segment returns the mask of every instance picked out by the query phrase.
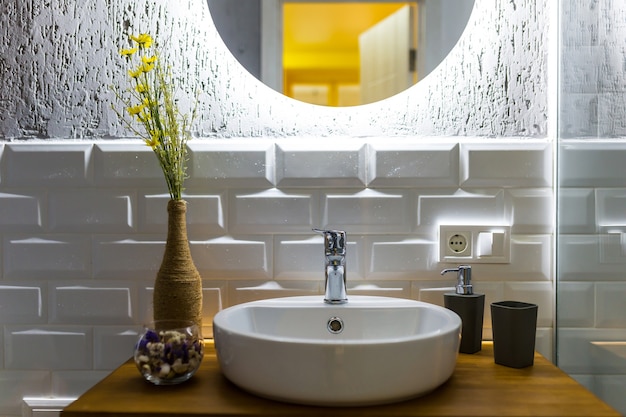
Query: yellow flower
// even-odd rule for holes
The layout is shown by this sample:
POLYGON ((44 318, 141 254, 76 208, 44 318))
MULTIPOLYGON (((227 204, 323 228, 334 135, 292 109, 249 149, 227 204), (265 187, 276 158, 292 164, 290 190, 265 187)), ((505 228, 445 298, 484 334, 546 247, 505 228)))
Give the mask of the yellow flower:
POLYGON ((145 73, 147 73, 153 70, 155 65, 154 64, 150 64, 144 63, 137 69, 145 73))
POLYGON ((144 33, 136 36, 132 35, 129 37, 138 44, 140 48, 148 48, 152 45, 153 41, 153 40, 149 34, 144 33))
POLYGON ((128 75, 132 78, 136 79, 137 78, 143 73, 142 67, 140 67, 135 70, 130 70, 128 71, 128 75))
POLYGON ((147 145, 154 149, 155 148, 158 146, 159 142, 158 137, 157 135, 152 135, 150 139, 146 139, 145 141, 146 145, 147 145))
POLYGON ((123 56, 129 57, 137 52, 138 48, 133 48, 129 49, 123 49, 120 51, 120 55, 123 56))
POLYGON ((147 85, 144 83, 140 83, 136 85, 135 90, 140 94, 148 91, 149 89, 148 85, 147 85))
POLYGON ((142 111, 145 107, 146 106, 142 104, 138 104, 140 105, 128 107, 127 109, 128 113, 132 116, 137 115, 142 112, 142 111))
POLYGON ((150 120, 151 118, 151 116, 149 112, 144 111, 140 113, 137 116, 138 121, 144 123, 150 120))
POLYGON ((150 64, 154 63, 157 59, 157 57, 158 56, 154 55, 150 57, 143 56, 142 58, 142 62, 145 64, 150 64))

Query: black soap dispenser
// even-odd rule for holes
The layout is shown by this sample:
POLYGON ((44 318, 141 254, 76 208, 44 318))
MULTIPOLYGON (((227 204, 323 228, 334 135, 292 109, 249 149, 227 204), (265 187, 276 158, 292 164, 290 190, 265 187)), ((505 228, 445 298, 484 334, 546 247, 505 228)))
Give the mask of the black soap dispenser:
POLYGON ((471 266, 467 265, 461 265, 457 268, 445 269, 440 273, 443 275, 449 272, 458 272, 458 281, 455 293, 448 293, 444 294, 444 306, 458 314, 462 321, 461 341, 459 351, 461 353, 473 354, 481 350, 484 309, 484 302, 485 298, 484 294, 474 294, 471 279, 471 266))

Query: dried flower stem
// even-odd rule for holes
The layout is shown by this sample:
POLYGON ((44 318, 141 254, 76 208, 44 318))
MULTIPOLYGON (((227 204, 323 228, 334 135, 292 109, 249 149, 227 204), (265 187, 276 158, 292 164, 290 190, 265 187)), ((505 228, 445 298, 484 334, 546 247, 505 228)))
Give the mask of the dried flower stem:
POLYGON ((120 54, 128 60, 132 67, 128 72, 132 88, 125 89, 123 94, 113 87, 116 97, 124 104, 130 120, 113 106, 114 111, 132 132, 143 139, 146 144, 151 147, 156 155, 165 177, 171 199, 182 200, 183 185, 186 178, 187 142, 191 138, 190 127, 194 120, 196 112, 195 107, 190 117, 180 113, 175 97, 171 69, 163 67, 157 53, 150 54, 153 42, 148 33, 130 37, 135 47, 121 50, 120 54), (137 121, 143 129, 136 128, 137 121))

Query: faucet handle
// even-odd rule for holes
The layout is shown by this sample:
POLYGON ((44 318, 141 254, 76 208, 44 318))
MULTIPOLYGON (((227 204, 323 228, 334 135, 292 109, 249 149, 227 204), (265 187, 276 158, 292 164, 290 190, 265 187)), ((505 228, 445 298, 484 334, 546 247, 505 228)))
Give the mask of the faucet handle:
POLYGON ((441 271, 441 276, 449 272, 458 272, 457 278, 456 293, 469 295, 473 294, 473 286, 471 282, 471 265, 460 265, 460 267, 454 268, 445 269, 441 271))
POLYGON ((324 240, 325 254, 328 256, 337 256, 346 254, 346 232, 338 230, 325 230, 314 228, 313 227, 313 231, 324 235, 324 240))

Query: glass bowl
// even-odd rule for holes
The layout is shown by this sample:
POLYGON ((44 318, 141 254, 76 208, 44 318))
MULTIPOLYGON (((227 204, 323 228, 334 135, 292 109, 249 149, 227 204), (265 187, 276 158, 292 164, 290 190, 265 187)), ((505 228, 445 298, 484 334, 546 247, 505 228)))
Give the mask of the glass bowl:
POLYGON ((138 369, 145 379, 156 385, 172 385, 186 381, 198 370, 203 357, 203 340, 200 327, 191 321, 171 320, 159 320, 145 326, 134 349, 134 360, 138 369))

